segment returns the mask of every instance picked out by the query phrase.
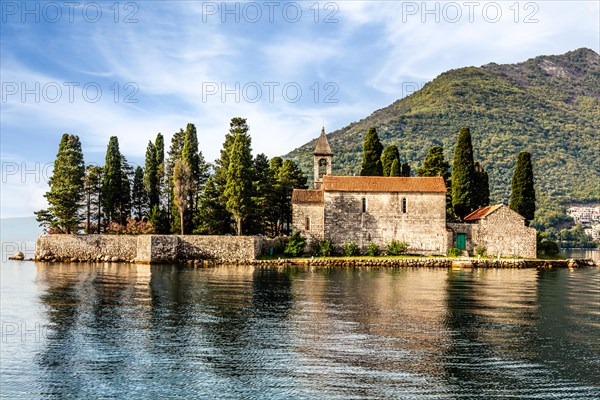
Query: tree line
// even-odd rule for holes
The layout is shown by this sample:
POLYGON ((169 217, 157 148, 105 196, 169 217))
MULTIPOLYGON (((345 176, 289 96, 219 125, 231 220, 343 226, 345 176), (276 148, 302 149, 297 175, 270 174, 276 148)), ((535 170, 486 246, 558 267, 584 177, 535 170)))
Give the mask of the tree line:
MULTIPOLYGON (((417 176, 425 177, 438 176, 443 177, 447 188, 446 203, 447 221, 461 221, 472 212, 481 207, 488 206, 490 202, 489 176, 482 164, 474 160, 472 140, 469 127, 465 127, 460 130, 455 148, 452 166, 445 160, 442 146, 434 146, 430 148, 421 166, 417 171, 417 176)), ((371 127, 366 134, 363 145, 363 158, 360 172, 361 176, 411 176, 410 166, 406 163, 401 163, 397 146, 392 144, 383 149, 377 133, 375 127, 371 127)), ((517 162, 512 180, 509 207, 524 217, 527 225, 534 217, 536 200, 531 155, 527 152, 520 152, 517 158, 517 162)))
POLYGON ((113 135, 108 143, 104 166, 85 165, 81 144, 78 135, 64 134, 61 138, 52 176, 49 180, 50 190, 45 194, 49 207, 35 213, 40 224, 52 233, 125 233, 238 234, 263 234, 273 236, 289 232, 291 225, 291 196, 293 188, 307 188, 307 178, 294 161, 275 157, 271 160, 264 154, 252 155, 251 140, 248 123, 245 118, 233 118, 218 159, 213 163, 207 163, 199 149, 196 127, 191 123, 173 135, 165 158, 165 142, 161 132, 147 144, 144 167, 132 168, 120 150, 118 138, 113 135))

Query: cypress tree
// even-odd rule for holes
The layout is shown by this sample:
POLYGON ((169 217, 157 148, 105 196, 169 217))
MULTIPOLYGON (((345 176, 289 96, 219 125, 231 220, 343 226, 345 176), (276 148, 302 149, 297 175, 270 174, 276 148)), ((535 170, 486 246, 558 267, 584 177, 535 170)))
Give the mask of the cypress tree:
POLYGON ((187 224, 187 211, 189 204, 189 199, 188 195, 192 180, 191 171, 187 163, 186 163, 181 160, 177 160, 174 165, 173 173, 174 193, 174 200, 179 212, 180 232, 183 236, 186 232, 185 228, 187 224))
POLYGON ((138 165, 135 170, 132 188, 132 207, 134 212, 137 219, 141 219, 148 209, 148 200, 147 193, 144 187, 144 170, 138 165))
POLYGON ((131 217, 131 179, 134 174, 133 168, 129 164, 125 157, 121 153, 121 164, 122 168, 121 173, 122 182, 118 205, 119 219, 119 223, 125 225, 127 222, 127 218, 131 217))
POLYGON ((360 175, 363 176, 383 176, 383 168, 381 158, 383 147, 379 140, 375 127, 371 127, 364 139, 363 152, 363 158, 360 175))
POLYGON ((512 190, 509 203, 509 207, 524 217, 527 225, 534 217, 536 205, 535 204, 536 199, 534 185, 533 169, 531 161, 531 155, 527 152, 522 152, 518 154, 515 170, 512 179, 512 190))
POLYGON ((88 165, 86 169, 84 181, 84 189, 86 200, 86 226, 85 233, 90 234, 96 231, 96 233, 100 233, 101 218, 101 199, 102 177, 102 168, 98 166, 88 165), (94 223, 96 224, 95 229, 92 229, 94 223))
POLYGON ((473 150, 471 140, 471 136, 469 128, 461 128, 456 145, 454 155, 452 173, 452 204, 455 213, 461 220, 476 208, 476 198, 475 171, 473 157, 473 150))
POLYGON ((149 140, 147 147, 145 157, 144 186, 146 192, 148 196, 149 209, 151 210, 154 206, 159 204, 159 180, 158 182, 157 154, 155 145, 149 140))
POLYGON ((44 226, 58 230, 65 233, 72 233, 76 232, 81 221, 80 207, 83 196, 85 168, 81 146, 78 136, 66 134, 62 136, 54 166, 53 173, 49 180, 50 190, 44 195, 50 207, 46 210, 41 210, 35 213, 40 226, 44 226))
POLYGON ((123 184, 122 169, 121 163, 122 159, 119 149, 118 137, 112 136, 109 140, 105 161, 104 174, 102 188, 102 202, 104 211, 107 219, 107 223, 120 219, 119 210, 119 204, 121 200, 121 193, 123 184))
POLYGON ((222 193, 218 191, 215 182, 215 174, 208 178, 203 192, 200 198, 199 215, 199 224, 194 233, 198 234, 219 235, 231 232, 231 215, 223 203, 222 198, 222 193))
POLYGON ((252 159, 250 143, 250 138, 246 135, 241 133, 236 135, 233 144, 229 153, 228 167, 224 195, 227 199, 226 206, 228 210, 232 213, 236 223, 236 235, 242 235, 242 222, 247 217, 252 205, 252 182, 248 178, 252 173, 252 159))
POLYGON ((425 158, 422 166, 417 171, 418 176, 427 177, 442 176, 447 187, 446 200, 447 220, 454 220, 454 212, 452 206, 452 192, 450 176, 450 164, 445 159, 443 153, 443 148, 440 146, 433 146, 429 151, 425 158))
POLYGON ((383 152, 381 159, 383 171, 383 176, 400 176, 398 175, 391 175, 392 164, 396 160, 400 163, 400 159, 399 152, 397 146, 393 145, 388 145, 383 152))
POLYGON ((476 208, 487 206, 489 205, 490 200, 489 181, 489 177, 487 173, 480 163, 476 161, 475 166, 476 198, 476 202, 475 204, 476 208))
POLYGON ((158 184, 157 183, 158 191, 158 200, 157 204, 160 204, 162 196, 166 189, 164 186, 165 184, 165 153, 164 138, 162 134, 158 133, 156 137, 154 145, 155 149, 156 165, 156 173, 158 184))
POLYGON ((401 166, 401 172, 400 176, 405 177, 410 177, 411 173, 411 169, 409 164, 407 163, 403 163, 401 166))
POLYGON ((402 176, 401 165, 398 159, 394 159, 392 163, 390 168, 390 172, 389 176, 392 177, 397 177, 402 176))

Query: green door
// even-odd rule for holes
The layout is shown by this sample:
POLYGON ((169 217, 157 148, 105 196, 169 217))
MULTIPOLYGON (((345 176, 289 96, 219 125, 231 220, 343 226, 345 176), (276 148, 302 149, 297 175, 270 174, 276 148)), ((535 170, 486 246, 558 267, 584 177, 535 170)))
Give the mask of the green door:
POLYGON ((466 248, 466 235, 463 233, 458 233, 456 237, 456 244, 458 249, 465 250, 466 248))

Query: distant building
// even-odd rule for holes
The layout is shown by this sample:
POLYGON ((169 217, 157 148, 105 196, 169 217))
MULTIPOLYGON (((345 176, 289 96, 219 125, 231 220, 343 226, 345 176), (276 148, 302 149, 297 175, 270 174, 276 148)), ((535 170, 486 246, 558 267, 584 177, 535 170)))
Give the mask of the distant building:
POLYGON ((410 253, 446 255, 449 247, 456 247, 472 252, 476 246, 485 246, 489 255, 528 257, 534 258, 536 254, 536 239, 535 230, 524 225, 524 218, 507 207, 502 205, 488 207, 475 211, 462 224, 446 224, 446 187, 442 177, 387 177, 331 176, 333 155, 323 128, 314 152, 314 190, 295 189, 292 196, 293 218, 293 232, 299 232, 311 242, 329 239, 337 245, 354 242, 364 249, 372 242, 383 247, 393 239, 408 243, 410 253))

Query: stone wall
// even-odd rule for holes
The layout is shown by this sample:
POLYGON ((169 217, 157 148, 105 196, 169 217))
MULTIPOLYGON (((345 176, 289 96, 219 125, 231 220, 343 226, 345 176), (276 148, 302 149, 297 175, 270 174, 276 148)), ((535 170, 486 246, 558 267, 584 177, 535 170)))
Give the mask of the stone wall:
POLYGON ((254 260, 263 250, 263 237, 252 236, 215 236, 185 235, 181 236, 169 235, 44 235, 37 238, 35 261, 98 261, 156 263, 170 263, 180 261, 203 259, 226 260, 254 260))
POLYGON ((36 250, 34 258, 37 260, 55 260, 68 261, 72 260, 99 261, 130 261, 136 258, 138 247, 138 237, 126 235, 43 235, 38 237, 36 244, 36 250))
POLYGON ((330 239, 339 246, 351 241, 356 242, 363 250, 371 241, 383 247, 392 240, 397 240, 405 242, 409 245, 409 252, 415 254, 447 254, 447 240, 445 206, 445 193, 423 193, 331 192, 327 191, 325 195, 325 237, 330 239), (406 202, 406 212, 402 212, 404 198, 406 202), (363 213, 363 198, 366 203, 363 213))

